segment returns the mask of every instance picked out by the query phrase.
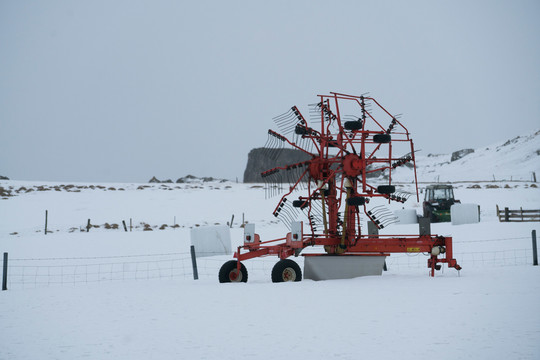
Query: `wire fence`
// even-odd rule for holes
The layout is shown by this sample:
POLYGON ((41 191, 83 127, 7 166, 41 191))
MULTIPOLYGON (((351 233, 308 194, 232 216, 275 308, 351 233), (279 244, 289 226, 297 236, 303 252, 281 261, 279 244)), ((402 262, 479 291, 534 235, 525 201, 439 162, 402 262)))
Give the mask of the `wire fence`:
MULTIPOLYGON (((52 258, 16 258, 8 260, 8 270, 7 285, 9 289, 76 285, 103 282, 111 282, 165 279, 193 279, 193 264, 190 252, 175 253, 94 257, 52 258)), ((487 266, 498 267, 532 265, 533 259, 533 248, 504 249, 503 250, 460 252, 454 250, 454 257, 464 269, 487 266)), ((429 254, 416 253, 393 254, 386 258, 387 267, 393 270, 426 268, 429 254)), ((220 267, 232 256, 206 253, 197 256, 197 267, 199 278, 217 278, 220 267)), ((250 278, 269 279, 273 267, 278 259, 273 257, 251 259, 245 262, 250 278)), ((531 237, 488 239, 456 242, 454 244, 506 242, 528 239, 531 237)), ((303 257, 299 256, 296 260, 303 266, 303 257)))
POLYGON ((110 281, 117 281, 186 278, 192 277, 193 273, 190 254, 186 253, 164 258, 164 254, 152 255, 83 258, 53 258, 31 259, 8 259, 8 288, 23 287, 37 287, 59 285, 71 285, 110 281))
MULTIPOLYGON (((103 282, 111 282, 165 279, 193 279, 193 264, 190 252, 180 253, 154 254, 118 256, 90 257, 76 257, 68 258, 64 257, 46 258, 9 258, 8 263, 8 277, 7 285, 8 289, 65 286, 103 282)), ((224 262, 231 259, 231 255, 226 255, 211 253, 204 253, 197 257, 197 269, 199 278, 216 278, 220 268, 224 262)), ((276 258, 259 258, 251 260, 245 264, 250 273, 250 277, 269 274, 276 261, 276 258)))
MULTIPOLYGON (((532 249, 510 249, 512 250, 489 251, 465 252, 454 252, 454 257, 463 269, 487 266, 501 267, 506 266, 515 266, 532 265, 533 254, 532 249)), ((426 268, 429 254, 416 253, 414 254, 403 254, 395 255, 393 254, 386 259, 387 266, 397 269, 406 268, 426 268)))

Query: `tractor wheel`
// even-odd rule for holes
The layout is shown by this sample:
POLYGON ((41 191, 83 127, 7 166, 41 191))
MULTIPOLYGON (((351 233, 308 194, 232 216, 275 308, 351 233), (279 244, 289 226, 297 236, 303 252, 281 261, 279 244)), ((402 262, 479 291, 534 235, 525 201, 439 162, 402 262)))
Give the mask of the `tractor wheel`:
POLYGON ((237 266, 237 260, 230 260, 225 263, 221 268, 219 272, 219 283, 236 282, 247 282, 248 276, 247 270, 244 264, 240 263, 240 271, 238 271, 237 266))
POLYGON ((295 261, 288 259, 283 259, 276 263, 272 270, 271 278, 274 283, 280 282, 297 281, 301 281, 302 275, 301 270, 299 266, 295 261))
POLYGON ((377 187, 377 192, 381 194, 391 194, 395 192, 396 191, 395 186, 391 185, 381 185, 377 187))
POLYGON ((377 134, 373 136, 373 141, 376 143, 389 143, 391 140, 391 136, 388 134, 377 134))

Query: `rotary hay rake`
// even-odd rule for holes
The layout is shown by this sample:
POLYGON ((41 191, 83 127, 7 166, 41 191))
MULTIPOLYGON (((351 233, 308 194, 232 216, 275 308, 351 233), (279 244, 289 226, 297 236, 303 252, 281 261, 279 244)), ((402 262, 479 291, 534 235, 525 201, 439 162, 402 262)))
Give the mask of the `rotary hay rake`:
POLYGON ((267 241, 261 241, 252 224, 246 224, 244 232, 244 244, 238 247, 233 260, 226 262, 219 271, 219 282, 246 282, 248 277, 247 270, 242 261, 258 257, 274 255, 280 258, 272 270, 272 282, 300 281, 302 276, 300 268, 296 262, 287 258, 298 255, 306 247, 321 246, 325 252, 322 256, 370 255, 387 256, 391 253, 429 253, 427 264, 431 276, 445 263, 457 270, 461 269, 452 255, 452 238, 435 235, 368 235, 362 233, 360 218, 362 212, 379 230, 396 221, 394 215, 381 204, 368 210, 368 203, 377 200, 404 202, 413 194, 398 192, 392 182, 392 171, 407 164, 413 168, 417 202, 419 202, 413 141, 409 133, 396 116, 392 115, 372 97, 349 95, 331 92, 330 95, 318 95, 320 102, 310 105, 310 122, 307 121, 296 106, 274 119, 280 131, 268 130, 268 142, 265 146, 267 158, 277 159, 282 149, 288 147, 302 151, 309 160, 270 169, 261 174, 266 183, 265 187, 267 198, 285 191, 272 214, 285 223, 292 230, 283 238, 267 241), (301 214, 305 215, 309 230, 304 233, 304 222, 296 221, 301 214), (298 191, 303 191, 305 195, 292 198, 298 191), (406 153, 400 156, 394 155, 402 148, 406 153), (375 185, 381 178, 385 179, 383 184, 375 185))

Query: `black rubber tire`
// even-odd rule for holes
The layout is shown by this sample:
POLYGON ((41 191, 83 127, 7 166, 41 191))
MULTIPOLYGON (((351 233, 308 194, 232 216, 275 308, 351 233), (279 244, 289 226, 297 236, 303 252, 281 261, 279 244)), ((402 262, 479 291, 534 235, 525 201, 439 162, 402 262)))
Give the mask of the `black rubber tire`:
POLYGON ((271 278, 274 283, 290 281, 294 281, 296 282, 301 281, 302 277, 302 273, 300 268, 298 264, 294 261, 289 259, 283 259, 275 264, 272 270, 271 278))
POLYGON ((389 143, 391 140, 391 136, 388 134, 377 134, 373 136, 373 141, 376 143, 389 143))
POLYGON ((364 197, 350 197, 347 201, 348 205, 353 206, 362 206, 365 204, 366 200, 366 198, 364 197))
POLYGON ((240 273, 236 277, 234 276, 237 271, 237 260, 230 260, 225 263, 220 269, 219 274, 219 283, 238 282, 247 282, 248 278, 247 268, 241 263, 240 273))
POLYGON ((298 135, 304 135, 308 134, 308 130, 305 127, 298 125, 295 128, 295 133, 298 135))
POLYGON ((346 121, 344 124, 344 129, 347 130, 361 130, 362 128, 362 122, 360 121, 346 121))
POLYGON ((396 191, 395 186, 391 185, 381 185, 377 187, 377 192, 381 194, 391 194, 395 192, 396 191))

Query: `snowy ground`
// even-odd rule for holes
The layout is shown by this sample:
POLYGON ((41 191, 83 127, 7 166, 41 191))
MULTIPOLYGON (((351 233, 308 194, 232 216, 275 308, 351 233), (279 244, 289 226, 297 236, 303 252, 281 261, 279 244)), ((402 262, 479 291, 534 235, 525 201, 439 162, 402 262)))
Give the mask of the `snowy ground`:
MULTIPOLYGON (((463 267, 461 272, 446 268, 433 278, 427 276, 425 255, 394 254, 387 259, 389 270, 381 276, 344 280, 274 284, 270 280, 270 272, 276 258, 248 260, 249 281, 245 284, 218 284, 217 270, 230 256, 198 258, 200 281, 193 281, 189 256, 190 227, 224 224, 235 215, 231 236, 235 246, 242 240, 242 212, 246 221, 253 222, 263 240, 283 236, 287 229, 271 215, 277 199, 264 200, 264 190, 250 184, 221 183, 179 184, 98 184, 104 188, 90 188, 90 184, 50 184, 1 180, 0 186, 12 192, 0 200, 0 252, 9 252, 10 266, 9 290, 0 293, 0 359, 165 359, 190 358, 213 359, 273 359, 277 358, 318 359, 398 358, 405 359, 538 359, 540 355, 540 268, 532 266, 531 229, 540 230, 538 223, 499 223, 495 215, 495 206, 527 209, 540 208, 540 190, 529 183, 458 183, 455 192, 461 202, 481 204, 481 223, 468 225, 432 224, 432 233, 454 236, 454 256, 463 267), (45 210, 49 213, 49 235, 43 233, 45 210), (124 232, 121 223, 132 219, 133 232, 124 232), (81 232, 89 218, 95 226, 88 232, 81 232), (105 229, 105 223, 119 225, 119 229, 105 229), (143 231, 146 223, 154 231, 143 231), (495 184, 500 188, 486 188, 495 184)), ((417 225, 396 225, 381 233, 416 233, 417 225)), ((405 206, 421 209, 412 198, 405 206)))

